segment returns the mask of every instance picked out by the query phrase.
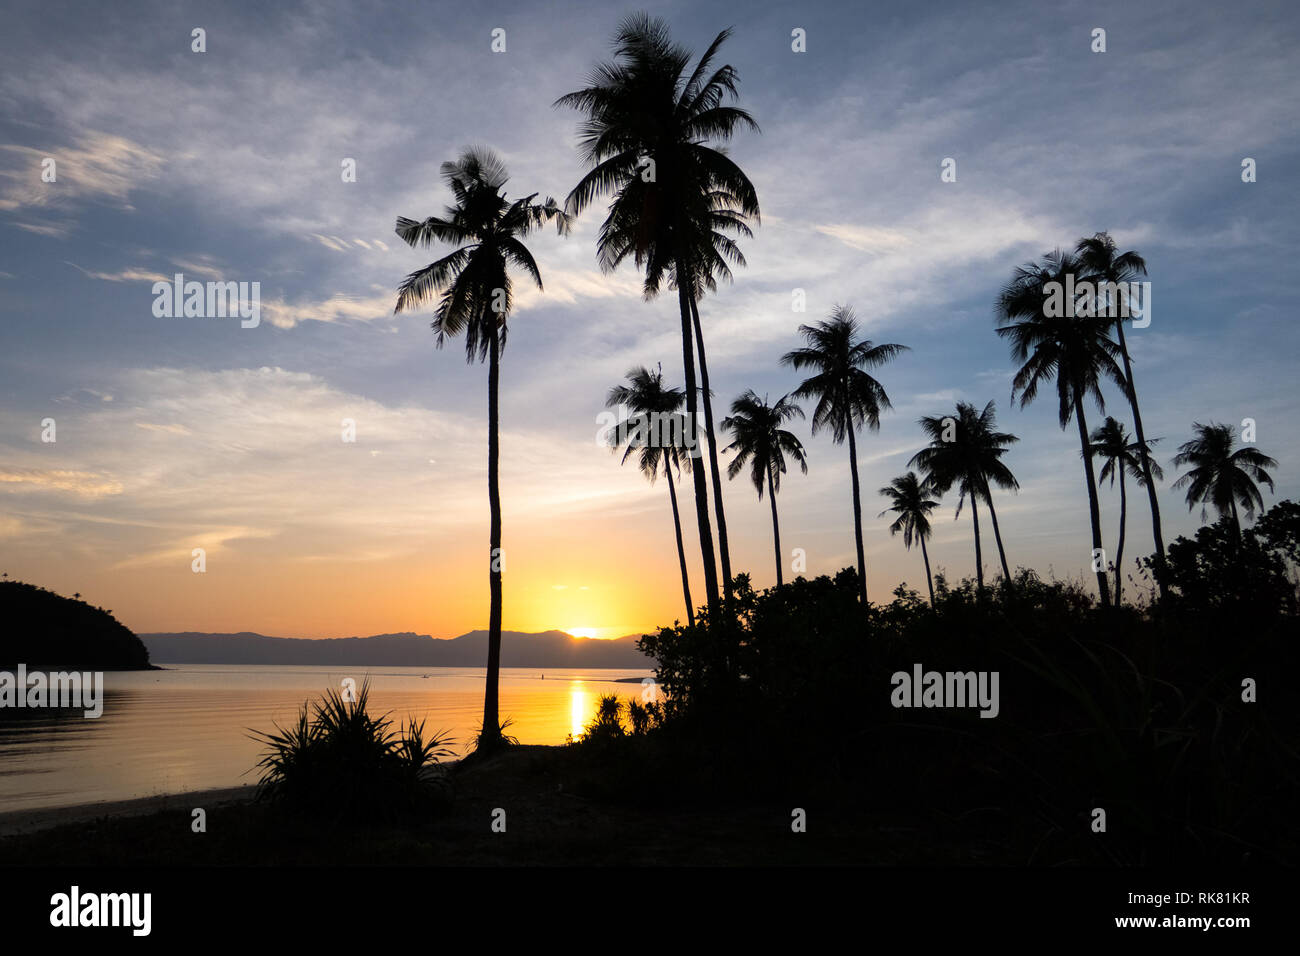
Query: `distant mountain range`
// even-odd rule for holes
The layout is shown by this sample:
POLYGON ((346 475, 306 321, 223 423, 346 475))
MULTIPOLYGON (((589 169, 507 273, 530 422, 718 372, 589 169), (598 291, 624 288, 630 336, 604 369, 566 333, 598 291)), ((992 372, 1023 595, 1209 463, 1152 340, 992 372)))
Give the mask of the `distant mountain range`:
MULTIPOLYGON (((484 667, 487 659, 487 631, 476 630, 451 639, 437 639, 412 632, 332 639, 305 639, 274 637, 248 632, 221 634, 192 632, 139 634, 154 664, 230 664, 467 667, 484 667)), ((652 661, 636 649, 634 636, 608 640, 578 638, 558 630, 535 633, 508 631, 502 632, 502 667, 650 669, 652 661)))

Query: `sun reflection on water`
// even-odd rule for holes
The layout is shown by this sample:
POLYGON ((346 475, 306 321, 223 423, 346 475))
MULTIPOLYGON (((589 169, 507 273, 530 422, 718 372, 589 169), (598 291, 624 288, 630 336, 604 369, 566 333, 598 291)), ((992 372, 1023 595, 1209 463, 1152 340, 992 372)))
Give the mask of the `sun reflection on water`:
POLYGON ((590 705, 588 701, 588 693, 583 687, 582 681, 572 681, 570 691, 571 734, 576 739, 582 734, 588 721, 588 716, 590 705))

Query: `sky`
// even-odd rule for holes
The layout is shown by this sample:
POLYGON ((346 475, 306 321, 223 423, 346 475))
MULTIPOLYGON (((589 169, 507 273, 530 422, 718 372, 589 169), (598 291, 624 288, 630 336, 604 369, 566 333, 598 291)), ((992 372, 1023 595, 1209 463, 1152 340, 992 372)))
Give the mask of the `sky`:
MULTIPOLYGON (((1300 9, 1289 3, 927 3, 878 8, 859 3, 463 4, 345 2, 80 4, 6 1, 0 84, 0 570, 109 609, 136 632, 195 630, 319 637, 410 631, 449 637, 487 625, 486 367, 466 364, 460 342, 436 351, 428 311, 393 315, 397 284, 438 253, 407 248, 393 233, 395 218, 437 215, 449 199, 437 169, 470 143, 498 150, 511 172, 507 194, 564 197, 581 176, 576 114, 550 105, 606 57, 617 20, 638 8, 666 18, 676 39, 700 53, 721 28, 735 28, 720 57, 739 71, 741 101, 762 127, 729 145, 757 188, 763 216, 733 282, 701 302, 716 409, 749 387, 776 400, 800 382, 778 359, 799 344, 796 328, 851 303, 870 339, 911 348, 877 373, 894 406, 859 442, 868 587, 879 601, 901 581, 925 590, 920 554, 890 535, 879 494, 923 443, 917 418, 996 400, 1000 426, 1021 438, 1006 459, 1022 487, 995 497, 1010 564, 1093 586, 1087 503, 1076 428, 1060 429, 1051 396, 1022 409, 1010 402, 1012 359, 994 330, 994 296, 1018 264, 1103 229, 1147 258, 1153 321, 1128 335, 1145 424, 1167 469, 1160 496, 1167 541, 1198 527, 1167 462, 1197 422, 1255 420, 1257 447, 1280 462, 1266 504, 1300 494, 1297 180, 1300 175, 1300 9), (262 319, 156 317, 152 284, 180 272, 189 280, 260 282, 262 319), (1256 182, 1242 182, 1243 159, 1255 159, 1256 182), (956 160, 956 182, 940 181, 946 158, 956 160), (206 52, 193 52, 193 29, 205 30, 206 52), (1093 52, 1095 28, 1106 30, 1106 52, 1093 52), (193 571, 193 548, 205 549, 205 572, 193 571)), ((501 371, 504 627, 611 637, 642 632, 681 617, 680 581, 665 482, 650 484, 596 441, 605 393, 633 366, 661 364, 671 384, 684 380, 675 296, 644 302, 633 266, 602 275, 594 257, 598 204, 563 238, 548 230, 529 239, 546 291, 520 291, 501 371)), ((803 549, 809 576, 855 563, 847 448, 797 422, 810 472, 786 475, 779 497, 783 549, 803 549)), ((775 583, 769 508, 743 476, 725 488, 733 564, 761 587, 775 583)), ((974 574, 972 526, 951 494, 935 514, 930 560, 952 578, 974 574)), ((1154 550, 1141 492, 1131 495, 1125 561, 1154 550)), ((683 528, 697 601, 704 594, 688 487, 683 489, 683 528)), ((1103 540, 1114 547, 1118 492, 1102 485, 1103 540)), ((1129 422, 1123 397, 1111 386, 1106 411, 1129 422)))

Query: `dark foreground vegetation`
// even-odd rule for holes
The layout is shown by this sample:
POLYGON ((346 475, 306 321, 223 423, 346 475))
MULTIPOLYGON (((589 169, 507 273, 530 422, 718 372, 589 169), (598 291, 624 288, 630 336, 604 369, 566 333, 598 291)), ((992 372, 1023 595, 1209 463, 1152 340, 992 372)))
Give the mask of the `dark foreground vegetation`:
POLYGON ((313 707, 304 704, 295 723, 271 732, 255 732, 253 736, 267 745, 267 752, 259 764, 263 772, 256 798, 298 816, 331 825, 420 820, 439 810, 450 797, 445 775, 437 766, 440 758, 453 755, 446 734, 426 732, 424 722, 410 721, 396 728, 388 715, 374 716, 368 710, 369 686, 368 680, 352 696, 330 687, 313 707))
POLYGON ((708 800, 700 793, 668 806, 609 798, 606 766, 581 747, 513 747, 448 775, 451 800, 435 813, 398 825, 376 822, 336 827, 268 804, 254 802, 208 809, 206 834, 192 833, 189 807, 146 816, 105 819, 0 839, 0 866, 30 866, 33 860, 62 865, 432 865, 436 866, 559 865, 692 865, 980 863, 1004 856, 985 849, 986 838, 971 846, 958 826, 918 813, 887 821, 863 817, 848 806, 813 804, 807 808, 815 823, 805 835, 790 832, 790 809, 753 798, 737 803, 708 800), (492 831, 493 811, 506 809, 506 832, 492 831))
POLYGON ((1300 698, 1292 684, 1298 667, 1296 559, 1300 557, 1300 506, 1284 501, 1243 532, 1227 518, 1169 546, 1165 570, 1168 599, 1155 601, 1154 560, 1143 560, 1137 576, 1150 588, 1144 606, 1099 608, 1077 584, 1043 581, 1027 570, 982 592, 968 581, 954 587, 937 576, 934 609, 901 586, 890 604, 862 610, 853 570, 758 593, 738 582, 739 625, 708 630, 703 626, 667 628, 643 640, 668 694, 649 739, 672 756, 653 773, 635 745, 608 748, 627 795, 668 780, 696 775, 702 792, 777 796, 794 806, 818 791, 851 796, 855 813, 884 822, 923 807, 931 818, 957 824, 972 843, 1001 833, 1004 862, 1137 864, 1295 862, 1298 848, 1295 809, 1300 792, 1300 698), (976 709, 894 707, 892 675, 918 666, 929 672, 999 672, 998 716, 983 720, 976 709))

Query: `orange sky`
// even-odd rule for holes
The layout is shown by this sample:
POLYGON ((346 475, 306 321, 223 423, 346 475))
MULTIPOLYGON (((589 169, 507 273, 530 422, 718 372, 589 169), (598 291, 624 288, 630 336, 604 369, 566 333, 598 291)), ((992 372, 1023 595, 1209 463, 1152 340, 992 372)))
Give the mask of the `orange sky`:
MULTIPOLYGON (((455 546, 453 554, 395 561, 308 561, 239 554, 239 541, 208 555, 206 572, 198 574, 183 560, 168 566, 96 570, 33 556, 9 573, 69 595, 78 591, 93 604, 111 608, 118 619, 137 632, 184 630, 221 632, 247 630, 289 637, 338 637, 412 630, 442 638, 487 626, 487 573, 475 570, 468 541, 455 546)), ((598 533, 590 520, 577 522, 553 535, 521 523, 507 539, 503 627, 510 630, 537 631, 554 628, 606 639, 641 632, 682 614, 680 579, 673 558, 670 526, 665 553, 632 570, 619 565, 609 553, 597 553, 586 546, 598 533)))

